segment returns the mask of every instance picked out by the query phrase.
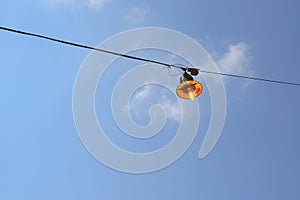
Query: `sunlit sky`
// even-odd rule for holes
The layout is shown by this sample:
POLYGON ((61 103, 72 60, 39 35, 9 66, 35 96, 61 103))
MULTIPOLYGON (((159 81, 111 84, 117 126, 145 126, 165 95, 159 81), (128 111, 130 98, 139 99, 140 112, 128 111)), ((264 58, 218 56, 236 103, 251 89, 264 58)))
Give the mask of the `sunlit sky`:
MULTIPOLYGON (((143 174, 135 174, 120 172, 106 166, 94 158, 86 149, 79 138, 73 118, 72 107, 72 92, 77 73, 85 59, 91 51, 3 31, 0 31, 1 66, 0 81, 1 94, 0 131, 0 199, 12 200, 17 199, 193 199, 213 200, 218 199, 299 199, 300 161, 300 122, 300 87, 230 78, 224 78, 227 101, 227 110, 224 128, 218 142, 210 154, 203 159, 199 159, 198 155, 210 118, 211 107, 207 90, 197 99, 201 114, 197 135, 191 146, 176 162, 161 170, 143 174)), ((36 33, 91 46, 96 46, 113 35, 130 29, 144 27, 160 27, 176 30, 192 38, 205 48, 222 72, 296 82, 300 82, 299 70, 300 62, 299 56, 300 50, 299 2, 295 0, 283 0, 271 1, 247 0, 161 1, 83 0, 0 0, 0 25, 12 28, 36 33)), ((142 152, 156 149, 164 145, 174 136, 175 130, 179 126, 176 99, 174 94, 158 85, 142 87, 133 92, 128 107, 133 120, 140 126, 149 124, 148 108, 153 104, 162 103, 167 109, 168 117, 165 126, 154 142, 141 141, 137 142, 121 134, 117 135, 118 128, 113 120, 110 107, 111 87, 126 71, 142 63, 120 59, 116 64, 124 64, 124 68, 119 71, 113 65, 99 85, 96 97, 96 109, 99 121, 112 141, 116 144, 131 151, 142 152)), ((168 60, 166 55, 159 52, 143 51, 135 53, 142 56, 168 60)))

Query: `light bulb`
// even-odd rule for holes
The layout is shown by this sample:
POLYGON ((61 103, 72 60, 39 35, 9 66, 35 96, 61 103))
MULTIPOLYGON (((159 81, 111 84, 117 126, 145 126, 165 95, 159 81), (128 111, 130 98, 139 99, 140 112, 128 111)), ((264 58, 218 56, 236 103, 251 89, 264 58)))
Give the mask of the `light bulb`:
POLYGON ((190 87, 186 90, 188 90, 189 99, 192 100, 196 99, 195 98, 195 96, 192 88, 190 87))

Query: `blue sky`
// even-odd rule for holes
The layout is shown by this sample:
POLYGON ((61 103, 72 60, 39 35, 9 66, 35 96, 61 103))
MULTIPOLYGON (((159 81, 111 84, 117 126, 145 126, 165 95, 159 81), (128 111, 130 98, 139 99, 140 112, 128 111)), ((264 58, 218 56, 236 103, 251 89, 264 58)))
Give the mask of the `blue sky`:
MULTIPOLYGON (((143 174, 133 174, 116 171, 100 163, 86 150, 79 138, 73 118, 72 107, 72 98, 73 86, 80 67, 91 51, 42 40, 0 31, 1 53, 1 65, 0 82, 1 92, 0 161, 0 199, 212 199, 299 199, 300 162, 299 151, 300 132, 299 115, 300 91, 297 87, 224 78, 227 100, 227 114, 221 137, 212 152, 202 160, 198 159, 198 152, 210 119, 210 101, 207 89, 197 100, 201 111, 200 125, 195 140, 183 156, 170 166, 155 172, 143 174)), ((208 51, 222 72, 240 74, 288 81, 299 82, 300 51, 299 2, 295 0, 261 1, 214 0, 206 1, 155 1, 87 0, 34 0, 14 1, 2 0, 0 4, 0 25, 50 36, 66 40, 95 46, 117 33, 134 28, 150 26, 168 28, 184 33, 198 42, 208 51)), ((103 102, 96 105, 98 119, 115 143, 130 150, 139 151, 154 150, 169 141, 178 125, 175 114, 168 118, 166 125, 158 137, 149 143, 142 141, 135 143, 117 133, 118 128, 115 124, 109 109, 110 95, 101 97, 99 92, 95 100, 103 102)), ((142 125, 147 123, 150 118, 144 113, 154 103, 161 99, 154 97, 162 93, 173 101, 175 97, 168 91, 156 86, 141 88, 134 93, 129 105, 137 108, 130 111, 136 123, 142 125), (145 89, 149 90, 148 100, 137 102, 139 96, 145 89)), ((141 63, 121 59, 115 64, 124 64, 125 68, 115 73, 114 65, 97 88, 105 93, 110 94, 114 83, 128 70, 141 63)), ((162 53, 143 51, 136 54, 159 59, 166 59, 162 53)))

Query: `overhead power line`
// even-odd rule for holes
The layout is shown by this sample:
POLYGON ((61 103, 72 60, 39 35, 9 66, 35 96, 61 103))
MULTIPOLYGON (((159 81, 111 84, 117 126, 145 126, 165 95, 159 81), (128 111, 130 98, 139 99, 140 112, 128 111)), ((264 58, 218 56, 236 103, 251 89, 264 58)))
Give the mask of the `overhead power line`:
MULTIPOLYGON (((181 65, 175 65, 158 61, 144 58, 142 57, 133 56, 112 51, 104 49, 97 48, 86 45, 81 44, 62 40, 38 34, 22 31, 5 27, 0 26, 0 29, 6 31, 24 35, 35 37, 51 41, 68 45, 86 49, 97 51, 101 52, 131 59, 147 62, 165 66, 171 68, 171 67, 180 68, 182 69, 184 67, 181 65)), ((198 69, 200 72, 210 74, 225 76, 244 79, 245 79, 268 82, 280 84, 298 86, 300 87, 300 83, 270 79, 262 78, 258 77, 241 75, 228 73, 210 71, 198 69)), ((187 66, 186 69, 188 68, 187 66)))

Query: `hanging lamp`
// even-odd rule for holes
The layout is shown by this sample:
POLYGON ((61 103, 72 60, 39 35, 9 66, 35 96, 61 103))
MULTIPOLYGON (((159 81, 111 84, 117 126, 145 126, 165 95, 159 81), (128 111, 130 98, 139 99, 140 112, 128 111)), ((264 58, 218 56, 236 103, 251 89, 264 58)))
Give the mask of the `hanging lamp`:
POLYGON ((180 78, 180 84, 177 86, 176 91, 177 96, 178 96, 181 98, 189 100, 193 100, 201 94, 203 89, 202 85, 198 82, 194 80, 192 76, 187 72, 189 72, 193 75, 197 75, 198 73, 198 69, 197 72, 193 69, 189 70, 188 68, 182 75, 180 78))

